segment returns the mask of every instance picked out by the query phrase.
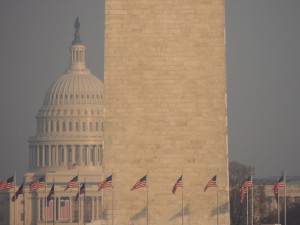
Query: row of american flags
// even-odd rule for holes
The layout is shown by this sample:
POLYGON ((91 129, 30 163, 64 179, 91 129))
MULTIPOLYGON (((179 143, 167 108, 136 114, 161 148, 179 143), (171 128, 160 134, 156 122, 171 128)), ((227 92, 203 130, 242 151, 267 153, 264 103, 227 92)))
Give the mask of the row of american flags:
MULTIPOLYGON (((36 191, 41 188, 46 188, 46 181, 45 176, 40 177, 40 178, 33 181, 29 184, 29 188, 30 192, 36 191)), ((5 180, 0 183, 0 191, 7 190, 11 189, 15 187, 14 176, 13 176, 5 180)), ((102 181, 98 183, 98 191, 109 187, 113 187, 113 176, 111 175, 102 181)), ((145 175, 136 182, 134 186, 129 191, 133 191, 140 188, 147 187, 147 175, 145 175)), ((79 188, 79 180, 77 175, 68 182, 64 190, 65 191, 71 188, 79 188)), ((174 194, 178 188, 183 188, 183 174, 178 179, 174 185, 172 189, 172 193, 174 194)), ((209 180, 207 184, 204 188, 204 192, 209 188, 216 187, 217 176, 215 175, 209 180)), ((24 182, 14 194, 11 201, 15 201, 19 195, 24 193, 23 188, 24 190, 24 182)), ((85 181, 81 186, 74 200, 77 201, 80 195, 85 193, 85 181)), ((54 194, 55 184, 54 186, 54 182, 47 197, 47 203, 53 198, 54 194)))
MULTIPOLYGON (((249 176, 242 185, 240 189, 240 195, 241 203, 243 203, 246 195, 247 195, 249 187, 253 187, 251 175, 249 176)), ((45 176, 42 177, 30 183, 29 186, 30 192, 34 191, 41 188, 45 188, 46 186, 45 176)), ((0 183, 0 191, 12 189, 15 185, 14 180, 14 175, 5 180, 0 183)), ((278 180, 273 187, 274 198, 278 201, 279 189, 285 187, 285 181, 282 175, 278 180)), ((113 186, 113 179, 112 174, 98 184, 98 190, 113 186)), ((147 174, 137 181, 137 183, 129 190, 132 191, 140 188, 147 187, 147 174)), ((65 191, 71 188, 78 188, 79 186, 78 176, 76 176, 70 180, 64 190, 65 191)), ((172 193, 175 194, 176 190, 183 187, 183 175, 181 175, 176 182, 172 189, 172 193)), ((216 187, 217 176, 215 175, 209 180, 207 184, 204 188, 204 191, 211 187, 216 187)), ((23 194, 24 182, 16 192, 11 200, 14 201, 18 198, 18 195, 23 194)), ((75 199, 77 200, 80 194, 83 194, 85 191, 85 183, 83 183, 80 188, 79 192, 77 194, 75 199)), ((48 195, 52 196, 54 192, 54 183, 48 195)), ((49 202, 51 198, 49 197, 49 202)))
MULTIPOLYGON (((246 195, 248 194, 248 189, 253 186, 252 178, 253 177, 249 176, 242 185, 240 189, 240 195, 241 203, 243 203, 246 195)), ((281 176, 278 180, 274 185, 272 188, 274 195, 274 197, 277 203, 278 203, 278 199, 279 191, 280 188, 284 188, 285 186, 284 176, 281 176)))

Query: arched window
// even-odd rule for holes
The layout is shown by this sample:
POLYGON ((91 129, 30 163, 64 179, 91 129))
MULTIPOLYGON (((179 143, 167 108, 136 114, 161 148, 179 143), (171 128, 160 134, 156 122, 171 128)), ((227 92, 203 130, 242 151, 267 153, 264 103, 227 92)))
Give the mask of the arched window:
POLYGON ((79 131, 79 122, 76 122, 76 131, 79 131))
POLYGON ((59 132, 59 127, 60 129, 59 125, 59 121, 57 121, 56 124, 56 131, 59 132))
POLYGON ((86 123, 84 121, 82 124, 82 131, 86 131, 86 123))

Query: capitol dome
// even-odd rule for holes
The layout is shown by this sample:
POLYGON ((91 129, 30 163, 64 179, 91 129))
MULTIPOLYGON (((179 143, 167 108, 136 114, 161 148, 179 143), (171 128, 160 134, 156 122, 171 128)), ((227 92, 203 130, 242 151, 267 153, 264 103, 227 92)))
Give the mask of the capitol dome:
POLYGON ((103 128, 102 124, 103 118, 103 82, 94 75, 86 68, 85 61, 85 54, 86 46, 80 41, 79 28, 80 26, 78 18, 75 24, 75 29, 74 39, 70 48, 70 63, 68 68, 62 76, 55 82, 50 87, 46 93, 43 104, 36 117, 37 125, 36 134, 29 139, 30 151, 30 161, 29 163, 31 171, 36 172, 45 170, 62 171, 75 167, 82 170, 97 169, 102 168, 103 142, 103 128))

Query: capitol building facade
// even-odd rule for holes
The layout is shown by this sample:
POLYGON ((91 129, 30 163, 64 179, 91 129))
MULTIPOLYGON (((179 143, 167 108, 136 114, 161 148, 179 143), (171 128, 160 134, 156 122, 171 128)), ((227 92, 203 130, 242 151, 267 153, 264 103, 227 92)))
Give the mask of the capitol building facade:
POLYGON ((43 104, 36 117, 37 126, 35 135, 29 138, 29 171, 24 176, 24 183, 23 194, 19 195, 15 202, 11 200, 18 187, 0 193, 0 224, 5 225, 9 224, 20 225, 26 224, 35 225, 51 223, 60 224, 83 224, 99 220, 102 210, 102 192, 98 190, 98 184, 102 178, 103 144, 103 82, 95 76, 85 66, 85 45, 80 41, 79 29, 80 25, 78 18, 75 23, 75 30, 74 39, 70 48, 70 65, 63 75, 49 88, 45 96, 43 104), (43 176, 45 180, 45 187, 30 192, 29 184, 43 176), (78 178, 78 187, 65 189, 68 184, 74 177, 78 178), (55 192, 53 197, 47 203, 47 197, 54 183, 55 192), (80 195, 79 200, 75 199, 76 195, 84 183, 85 193, 80 195))

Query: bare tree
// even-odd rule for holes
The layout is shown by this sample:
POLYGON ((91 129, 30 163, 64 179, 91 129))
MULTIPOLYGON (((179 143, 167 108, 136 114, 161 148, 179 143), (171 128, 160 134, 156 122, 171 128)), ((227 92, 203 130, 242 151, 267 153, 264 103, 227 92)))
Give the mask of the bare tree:
POLYGON ((242 185, 250 175, 252 169, 253 172, 253 168, 239 163, 234 161, 229 163, 229 173, 230 195, 230 211, 231 225, 246 225, 247 221, 246 216, 247 218, 246 204, 244 201, 243 205, 240 200, 240 189, 242 185))

